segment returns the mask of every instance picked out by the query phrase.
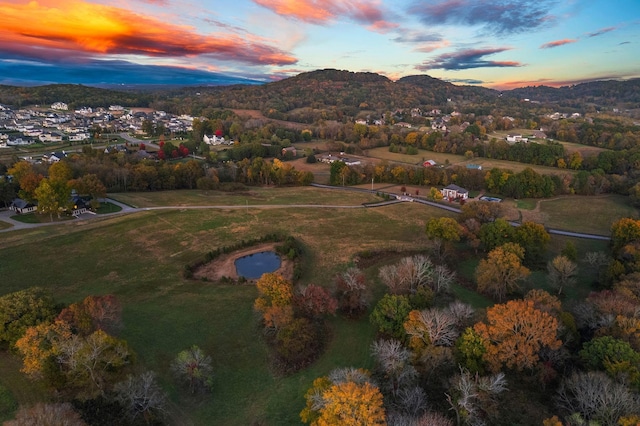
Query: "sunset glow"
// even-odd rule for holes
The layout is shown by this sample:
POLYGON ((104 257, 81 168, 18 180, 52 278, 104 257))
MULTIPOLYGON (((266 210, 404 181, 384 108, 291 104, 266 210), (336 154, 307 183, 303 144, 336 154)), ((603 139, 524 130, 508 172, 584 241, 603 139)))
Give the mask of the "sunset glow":
POLYGON ((482 0, 438 0, 427 2, 412 0, 240 0, 236 2, 199 2, 196 8, 183 0, 165 0, 122 2, 91 0, 46 0, 36 1, 0 0, 0 83, 27 81, 46 81, 36 71, 38 66, 48 66, 47 82, 70 82, 70 75, 86 75, 100 83, 100 65, 106 74, 109 65, 118 69, 125 84, 128 69, 142 73, 170 75, 171 66, 180 71, 186 83, 188 69, 197 72, 199 83, 210 72, 268 81, 315 69, 332 68, 383 73, 392 79, 421 73, 461 84, 476 84, 503 89, 528 85, 557 85, 599 79, 640 77, 640 58, 637 54, 640 42, 640 3, 634 0, 622 0, 613 5, 605 0, 565 2, 558 0, 501 0, 490 2, 482 0))

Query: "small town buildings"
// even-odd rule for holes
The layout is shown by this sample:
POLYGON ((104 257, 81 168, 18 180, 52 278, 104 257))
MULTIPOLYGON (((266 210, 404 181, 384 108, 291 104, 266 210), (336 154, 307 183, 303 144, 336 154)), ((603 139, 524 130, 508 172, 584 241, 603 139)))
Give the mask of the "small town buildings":
POLYGON ((468 190, 454 184, 450 184, 441 191, 445 199, 452 200, 460 199, 464 200, 468 199, 468 194, 469 196, 468 190))
POLYGON ((62 102, 56 102, 51 105, 52 110, 53 109, 60 110, 68 110, 68 106, 66 103, 62 102))

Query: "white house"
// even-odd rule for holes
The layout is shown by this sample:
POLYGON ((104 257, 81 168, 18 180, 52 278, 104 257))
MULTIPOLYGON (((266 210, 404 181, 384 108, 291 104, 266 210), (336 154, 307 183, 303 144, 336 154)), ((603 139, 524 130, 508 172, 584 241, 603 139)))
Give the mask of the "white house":
POLYGON ((223 145, 225 144, 229 145, 233 143, 230 139, 230 141, 226 141, 224 137, 219 137, 215 135, 203 135, 203 140, 206 144, 211 145, 223 145))
POLYGON ((19 198, 15 198, 9 208, 9 209, 21 214, 26 213, 33 212, 37 210, 37 205, 31 203, 19 198))
POLYGON ((443 198, 451 200, 460 199, 464 200, 468 199, 468 190, 465 189, 454 184, 451 184, 446 187, 442 189, 443 198))
POLYGON ((524 143, 528 142, 528 138, 523 138, 521 134, 508 134, 506 138, 507 142, 513 143, 520 142, 524 142, 524 143))

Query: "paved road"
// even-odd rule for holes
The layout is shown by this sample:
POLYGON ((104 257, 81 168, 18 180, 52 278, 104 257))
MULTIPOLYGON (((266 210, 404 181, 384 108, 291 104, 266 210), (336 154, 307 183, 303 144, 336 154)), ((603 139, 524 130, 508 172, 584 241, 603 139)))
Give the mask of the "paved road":
MULTIPOLYGON (((377 190, 370 190, 363 188, 346 187, 317 184, 310 185, 318 188, 377 194, 385 194, 393 199, 372 204, 346 205, 289 204, 285 205, 257 205, 253 204, 239 205, 227 205, 175 206, 164 206, 141 208, 135 208, 109 198, 100 200, 102 202, 107 201, 120 207, 121 211, 115 213, 101 214, 100 217, 127 214, 141 211, 164 210, 218 209, 234 209, 239 210, 252 208, 267 209, 287 208, 285 209, 299 208, 353 209, 378 207, 405 202, 413 202, 457 213, 461 212, 460 208, 408 196, 401 196, 377 190)), ((26 229, 63 223, 73 223, 73 221, 29 224, 12 219, 13 211, 0 211, 0 219, 14 226, 0 231, 5 232, 22 229, 26 229)), ((548 233, 578 238, 609 241, 611 237, 601 235, 582 233, 553 229, 547 229, 548 233)), ((81 219, 90 219, 96 215, 83 215, 81 219)), ((518 222, 511 222, 511 226, 519 226, 518 222)))

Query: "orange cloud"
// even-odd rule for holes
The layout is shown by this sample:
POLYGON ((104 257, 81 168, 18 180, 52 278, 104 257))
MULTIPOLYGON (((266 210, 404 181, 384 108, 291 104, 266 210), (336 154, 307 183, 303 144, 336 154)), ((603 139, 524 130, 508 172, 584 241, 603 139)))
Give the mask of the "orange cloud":
POLYGON ((275 13, 284 16, 289 16, 305 22, 322 25, 338 19, 343 16, 345 16, 357 22, 368 25, 370 29, 381 32, 385 32, 398 27, 398 25, 385 19, 385 15, 387 15, 380 5, 378 1, 354 0, 252 0, 257 4, 271 10, 275 13))
POLYGON ((568 44, 577 42, 579 40, 575 39, 561 39, 563 40, 559 40, 546 43, 540 46, 541 49, 552 48, 568 44))
POLYGON ((47 49, 62 51, 69 55, 90 56, 97 54, 130 54, 157 57, 186 57, 200 55, 213 55, 223 59, 241 61, 246 63, 280 65, 297 63, 296 58, 258 38, 225 34, 200 35, 190 27, 177 25, 137 14, 129 10, 116 7, 89 3, 81 0, 58 2, 54 0, 45 0, 24 4, 0 3, 0 49, 37 57, 51 56, 47 49))

